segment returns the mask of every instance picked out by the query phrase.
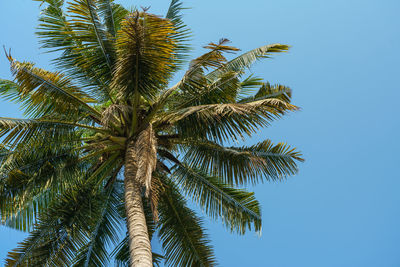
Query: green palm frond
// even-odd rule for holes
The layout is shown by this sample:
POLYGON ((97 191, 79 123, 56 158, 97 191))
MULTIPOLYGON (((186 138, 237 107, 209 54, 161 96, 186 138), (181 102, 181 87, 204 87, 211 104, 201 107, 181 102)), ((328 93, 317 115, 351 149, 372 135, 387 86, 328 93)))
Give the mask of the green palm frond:
POLYGON ((160 267, 162 262, 163 262, 164 258, 162 255, 154 252, 152 252, 153 266, 156 267, 160 267))
POLYGON ((167 91, 174 91, 178 89, 185 91, 199 90, 206 84, 207 80, 203 73, 210 68, 217 68, 222 66, 227 60, 223 54, 224 53, 231 53, 239 50, 233 46, 228 46, 229 40, 227 39, 221 39, 217 44, 213 43, 210 43, 203 48, 210 50, 210 51, 206 53, 191 61, 189 68, 186 72, 182 79, 175 85, 167 91))
POLYGON ((97 2, 99 15, 104 18, 104 23, 108 33, 113 37, 115 37, 117 32, 115 28, 114 13, 113 6, 115 5, 112 0, 98 0, 97 2))
POLYGON ((113 1, 115 0, 97 0, 98 4, 98 12, 100 16, 102 16, 104 23, 107 28, 108 33, 110 34, 113 40, 116 36, 121 27, 121 22, 125 19, 129 12, 129 11, 122 6, 123 5, 117 4, 113 1))
POLYGON ((128 266, 130 261, 129 248, 129 237, 128 232, 127 235, 125 237, 112 252, 111 255, 115 260, 115 266, 120 267, 124 267, 128 266))
POLYGON ((19 86, 15 82, 7 80, 1 79, 0 80, 0 94, 3 98, 3 99, 16 103, 24 105, 29 105, 29 95, 21 95, 19 86))
POLYGON ((38 117, 50 114, 55 112, 61 114, 70 113, 76 115, 80 115, 85 113, 99 119, 100 115, 89 103, 93 103, 96 101, 80 90, 76 86, 72 85, 68 77, 66 77, 60 73, 54 73, 37 68, 32 63, 21 63, 15 60, 8 54, 8 59, 10 60, 12 72, 18 85, 16 89, 24 102, 27 115, 38 117))
POLYGON ((179 0, 171 0, 171 2, 166 15, 166 18, 170 20, 173 24, 175 32, 173 39, 177 40, 176 55, 176 69, 180 69, 188 56, 188 53, 191 49, 188 43, 191 37, 191 32, 183 21, 182 11, 187 8, 183 8, 183 3, 179 0))
MULTIPOLYGON (((71 18, 71 27, 76 35, 76 39, 85 44, 86 49, 90 50, 95 56, 92 57, 93 62, 88 63, 91 65, 103 69, 107 66, 108 68, 108 73, 111 74, 112 69, 114 62, 115 54, 113 46, 108 37, 106 29, 101 20, 97 11, 98 10, 97 1, 93 0, 73 0, 68 7, 68 13, 71 18)), ((107 76, 107 73, 103 74, 107 76)))
POLYGON ((160 222, 159 235, 165 254, 166 264, 169 266, 214 266, 216 262, 213 252, 203 228, 201 219, 197 217, 193 211, 186 206, 186 202, 183 197, 179 194, 176 186, 171 182, 167 182, 167 188, 161 199, 159 207, 160 215, 160 222))
POLYGON ((264 160, 264 167, 263 172, 266 177, 270 177, 272 179, 281 179, 290 175, 294 175, 298 171, 296 162, 303 162, 304 160, 301 153, 294 148, 291 147, 285 143, 279 143, 275 145, 269 140, 264 141, 251 146, 244 146, 237 149, 240 152, 248 152, 253 154, 264 160))
POLYGON ((175 32, 172 23, 165 19, 143 12, 137 11, 128 15, 126 19, 121 23, 122 27, 118 34, 116 42, 117 57, 112 84, 113 89, 122 97, 131 97, 135 94, 136 100, 140 95, 146 98, 150 99, 155 96, 159 89, 165 87, 171 76, 175 64, 174 59, 175 40, 172 38, 175 32))
MULTIPOLYGON (((51 186, 54 196, 50 198, 43 211, 35 216, 37 222, 29 237, 22 243, 20 247, 9 253, 8 266, 14 266, 24 262, 30 266, 54 265, 59 266, 72 266, 73 261, 79 266, 99 264, 95 266, 104 266, 103 261, 108 260, 108 253, 106 249, 108 245, 116 244, 118 240, 118 228, 121 222, 119 214, 119 208, 123 194, 122 188, 119 183, 114 183, 112 188, 102 190, 104 182, 99 186, 99 181, 103 180, 104 172, 109 175, 113 172, 108 172, 101 166, 105 164, 100 164, 97 169, 89 170, 80 169, 73 180, 60 173, 55 176, 64 186, 51 186), (95 174, 98 178, 94 179, 95 174)), ((55 167, 58 172, 63 170, 55 167)), ((29 192, 34 190, 25 190, 29 192)))
POLYGON ((67 142, 45 143, 47 139, 45 135, 41 135, 32 142, 25 142, 21 145, 18 145, 15 150, 3 153, 2 164, 0 171, 0 212, 2 223, 13 228, 24 231, 31 230, 34 223, 39 214, 43 212, 51 201, 55 198, 72 182, 80 178, 82 174, 88 171, 91 162, 79 160, 79 155, 76 150, 76 142, 67 142))
POLYGON ((239 102, 238 99, 241 99, 249 97, 253 95, 254 95, 255 88, 256 89, 258 89, 264 84, 263 79, 253 75, 254 74, 251 74, 243 80, 241 82, 240 86, 240 90, 237 95, 236 98, 236 102, 239 102))
POLYGON ((183 24, 182 16, 181 11, 184 9, 183 4, 180 0, 171 0, 167 13, 165 17, 168 19, 170 19, 173 23, 179 27, 179 26, 183 24))
POLYGON ((221 178, 225 183, 232 184, 238 184, 257 183, 262 177, 273 180, 280 179, 297 173, 297 162, 302 162, 303 160, 301 153, 287 145, 283 143, 273 144, 269 139, 252 146, 234 147, 224 147, 210 141, 191 140, 183 144, 183 151, 185 152, 184 161, 189 163, 191 166, 199 168, 205 172, 221 178))
MULTIPOLYGON (((207 86, 207 80, 204 75, 205 70, 209 68, 214 68, 222 65, 227 60, 223 55, 224 52, 227 53, 233 52, 238 50, 237 48, 230 46, 225 45, 230 41, 227 39, 221 39, 218 44, 211 43, 203 48, 210 49, 210 51, 191 61, 189 68, 184 75, 180 81, 173 86, 168 89, 162 92, 154 106, 154 112, 163 107, 169 102, 171 102, 171 95, 175 95, 178 91, 182 91, 186 93, 190 92, 195 93, 200 91, 207 86)), ((180 102, 173 98, 172 98, 173 103, 180 102)))
POLYGON ((281 85, 276 85, 272 86, 267 82, 268 83, 263 83, 261 87, 259 89, 254 96, 246 97, 239 100, 238 103, 247 103, 259 100, 269 99, 273 99, 272 98, 281 100, 287 103, 291 103, 292 91, 289 87, 281 85))
POLYGON ((195 200, 208 215, 214 219, 221 219, 231 231, 235 231, 243 235, 247 229, 252 230, 252 224, 255 231, 261 231, 261 210, 258 201, 254 198, 254 193, 246 191, 242 189, 238 189, 223 183, 220 178, 208 175, 200 170, 192 168, 185 164, 181 164, 172 175, 177 179, 178 185, 183 189, 187 196, 195 200))
POLYGON ((174 95, 170 104, 169 103, 169 108, 174 110, 184 108, 201 105, 210 104, 233 103, 236 101, 236 97, 238 93, 241 89, 241 83, 239 79, 239 74, 234 72, 228 72, 223 74, 220 78, 213 82, 203 84, 202 90, 191 90, 183 92, 179 94, 174 95))
POLYGON ((40 40, 42 47, 50 51, 62 51, 61 55, 53 60, 57 67, 65 71, 71 77, 85 87, 86 90, 90 91, 95 98, 101 100, 109 100, 111 97, 109 93, 108 81, 104 79, 104 74, 110 73, 108 66, 104 67, 103 63, 99 65, 97 63, 99 55, 102 57, 101 51, 95 53, 87 48, 86 46, 73 30, 71 23, 64 12, 64 1, 60 0, 37 0, 46 3, 39 18, 40 24, 36 33, 40 40))
MULTIPOLYGON (((93 168, 93 172, 86 179, 92 183, 95 183, 95 186, 98 187, 105 186, 107 182, 107 179, 115 173, 116 169, 120 169, 121 163, 120 151, 112 151, 112 153, 109 153, 109 157, 105 160, 100 159, 97 165, 93 168)), ((107 156, 107 153, 104 153, 103 156, 107 156)))
POLYGON ((106 130, 96 127, 72 122, 47 119, 24 119, 6 118, 0 117, 0 137, 4 137, 2 143, 13 147, 21 143, 27 142, 33 138, 36 138, 42 134, 44 134, 54 142, 55 141, 59 142, 73 137, 74 135, 74 131, 80 128, 102 133, 107 132, 106 130))
POLYGON ((273 44, 269 45, 265 45, 247 52, 231 60, 217 69, 207 74, 207 79, 212 81, 216 79, 223 73, 229 71, 239 72, 243 72, 247 68, 248 68, 255 62, 259 59, 269 58, 271 53, 275 53, 284 52, 288 50, 289 46, 281 44, 273 44))
POLYGON ((89 237, 89 242, 81 248, 75 260, 74 266, 78 267, 79 266, 85 267, 90 266, 107 266, 110 260, 108 250, 107 252, 108 247, 117 244, 119 239, 118 236, 121 229, 121 219, 119 215, 118 208, 122 200, 123 190, 120 184, 115 184, 109 189, 104 191, 104 197, 100 213, 97 216, 96 221, 97 221, 92 230, 89 237))
POLYGON ((38 31, 35 33, 38 35, 42 48, 50 49, 50 51, 57 51, 66 49, 70 49, 74 42, 71 37, 72 33, 69 24, 65 15, 63 11, 64 0, 34 0, 40 2, 42 6, 43 4, 47 5, 43 9, 39 18, 39 22, 38 31))
POLYGON ((87 172, 87 163, 78 161, 78 155, 72 151, 71 146, 59 146, 45 149, 39 144, 33 144, 29 145, 25 144, 22 149, 18 149, 9 154, 3 161, 0 170, 0 214, 2 223, 13 228, 24 231, 32 229, 35 218, 44 211, 49 203, 68 187, 68 183, 76 180, 80 178, 82 173, 87 172))
POLYGON ((78 183, 60 196, 58 200, 51 204, 46 213, 38 219, 38 223, 34 230, 25 241, 21 242, 19 247, 10 252, 6 261, 6 266, 71 266, 75 255, 80 247, 84 246, 88 237, 91 232, 91 227, 96 223, 96 215, 101 212, 102 204, 102 195, 94 192, 92 186, 88 184, 78 183))

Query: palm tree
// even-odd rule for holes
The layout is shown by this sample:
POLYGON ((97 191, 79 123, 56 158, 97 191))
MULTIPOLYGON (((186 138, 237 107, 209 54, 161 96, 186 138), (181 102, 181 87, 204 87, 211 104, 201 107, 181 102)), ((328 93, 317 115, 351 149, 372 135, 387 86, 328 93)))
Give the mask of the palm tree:
POLYGON ((57 56, 53 62, 57 71, 46 71, 29 62, 16 61, 8 50, 6 54, 15 81, 0 80, 0 92, 4 98, 21 104, 28 119, 0 118, 1 153, 0 212, 2 223, 12 228, 30 232, 30 236, 8 255, 6 266, 106 266, 112 256, 118 264, 134 266, 151 266, 163 259, 170 266, 214 266, 216 261, 200 218, 188 207, 185 197, 189 197, 214 219, 220 220, 233 232, 244 234, 248 229, 261 230, 260 206, 252 193, 240 187, 266 180, 280 180, 297 172, 296 161, 303 161, 299 152, 283 143, 273 144, 268 140, 249 146, 226 146, 232 140, 244 140, 283 115, 298 108, 290 103, 291 91, 288 87, 266 83, 254 76, 244 76, 248 69, 257 59, 268 58, 271 54, 288 50, 288 46, 279 44, 262 46, 227 61, 225 53, 235 53, 238 49, 229 45, 226 39, 205 45, 206 53, 191 61, 188 69, 174 86, 168 87, 174 74, 184 66, 189 49, 187 44, 190 33, 181 18, 182 4, 177 0, 172 0, 165 18, 148 13, 146 9, 129 11, 110 0, 72 0, 66 7, 62 0, 42 0, 43 8, 37 33, 43 48, 56 52, 57 56), (156 229, 164 251, 164 256, 152 253, 150 242, 156 229), (122 242, 118 243, 122 224, 126 222, 127 233, 122 242))

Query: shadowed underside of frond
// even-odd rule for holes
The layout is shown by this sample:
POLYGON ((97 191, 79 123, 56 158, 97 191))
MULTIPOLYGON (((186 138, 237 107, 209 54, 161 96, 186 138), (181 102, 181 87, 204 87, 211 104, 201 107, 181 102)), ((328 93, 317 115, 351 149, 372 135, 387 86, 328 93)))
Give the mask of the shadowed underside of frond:
POLYGON ((216 262, 213 252, 203 228, 201 219, 196 216, 193 211, 186 206, 186 202, 172 182, 167 182, 168 188, 162 198, 163 201, 160 204, 160 225, 159 234, 162 245, 165 252, 166 263, 170 266, 215 266, 216 262))
POLYGON ((44 266, 48 265, 59 266, 71 266, 75 254, 79 247, 85 243, 86 233, 89 232, 91 221, 93 221, 93 217, 87 216, 88 212, 93 214, 98 212, 100 207, 99 203, 101 199, 99 195, 97 196, 90 193, 91 187, 77 187, 78 190, 72 190, 72 188, 60 196, 59 200, 52 204, 39 220, 39 224, 24 242, 22 242, 18 248, 10 252, 6 261, 6 266, 44 266), (82 226, 85 221, 85 227, 82 226))
POLYGON ((203 208, 208 215, 215 219, 220 218, 230 230, 244 235, 247 227, 250 231, 253 227, 256 231, 261 231, 261 210, 258 201, 254 198, 254 193, 239 189, 223 183, 219 177, 215 177, 208 175, 201 170, 192 168, 186 165, 180 165, 173 175, 187 195, 197 202, 201 208, 203 208))

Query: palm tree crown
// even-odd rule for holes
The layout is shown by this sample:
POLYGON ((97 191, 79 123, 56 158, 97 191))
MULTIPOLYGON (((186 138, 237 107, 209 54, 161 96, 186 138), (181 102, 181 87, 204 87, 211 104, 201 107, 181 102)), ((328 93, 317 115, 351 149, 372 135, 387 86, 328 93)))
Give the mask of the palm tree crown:
POLYGON ((177 0, 172 0, 165 18, 137 9, 129 11, 110 0, 73 0, 65 6, 63 0, 41 0, 43 7, 37 34, 44 49, 55 52, 58 56, 53 62, 58 71, 52 72, 37 68, 32 62, 19 62, 6 52, 15 81, 0 80, 0 92, 4 98, 20 103, 24 109, 27 119, 0 118, 1 153, 0 202, 1 222, 9 227, 30 232, 30 236, 8 255, 6 266, 106 266, 112 257, 118 265, 147 266, 164 260, 168 266, 214 266, 216 261, 200 218, 187 206, 185 197, 189 197, 214 219, 220 220, 232 231, 243 235, 247 229, 261 230, 261 209, 253 194, 240 187, 266 180, 279 180, 297 172, 296 162, 304 160, 298 151, 283 143, 273 144, 268 140, 249 146, 225 146, 228 141, 245 139, 285 114, 299 109, 290 103, 291 91, 287 86, 269 84, 254 76, 244 76, 248 69, 255 61, 289 49, 287 45, 276 44, 263 46, 229 60, 224 55, 239 51, 224 39, 206 46, 207 52, 190 62, 189 68, 175 85, 169 87, 173 75, 183 67, 189 50, 188 45, 190 34, 181 17, 182 4, 177 0), (150 242, 156 229, 165 255, 152 254, 150 242), (119 234, 124 224, 128 225, 126 237, 120 242, 119 234))

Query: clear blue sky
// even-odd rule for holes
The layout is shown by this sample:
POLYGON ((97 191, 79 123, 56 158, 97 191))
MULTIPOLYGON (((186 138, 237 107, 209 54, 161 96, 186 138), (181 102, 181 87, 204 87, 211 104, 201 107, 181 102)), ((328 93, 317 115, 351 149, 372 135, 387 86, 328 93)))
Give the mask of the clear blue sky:
MULTIPOLYGON (((225 36, 244 51, 265 44, 278 42, 292 45, 290 52, 259 63, 253 68, 254 72, 271 82, 289 85, 294 91, 294 103, 302 107, 302 111, 291 115, 264 130, 248 143, 267 138, 277 141, 286 141, 302 150, 307 161, 301 165, 299 174, 282 183, 265 183, 254 188, 263 208, 263 230, 261 238, 252 232, 244 236, 232 235, 217 223, 207 223, 220 266, 317 267, 391 267, 400 266, 400 175, 398 167, 400 162, 400 122, 398 109, 400 96, 400 21, 398 0, 302 0, 282 0, 278 1, 260 0, 234 1, 224 0, 204 1, 185 1, 192 9, 186 11, 185 20, 194 32, 193 46, 197 48, 225 36)), ((35 61, 42 67, 48 66, 50 56, 38 52, 38 43, 33 34, 39 10, 38 4, 28 0, 0 0, 0 44, 12 48, 15 58, 35 61)), ((23 234, 0 227, 0 260, 5 257, 7 251, 23 238, 23 234)), ((149 1, 118 1, 128 5, 151 6, 152 13, 165 14, 169 0, 149 1)), ((16 106, 1 102, 0 116, 15 116, 20 113, 16 106)), ((0 56, 0 78, 11 78, 5 57, 0 56)))

